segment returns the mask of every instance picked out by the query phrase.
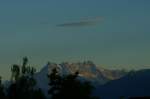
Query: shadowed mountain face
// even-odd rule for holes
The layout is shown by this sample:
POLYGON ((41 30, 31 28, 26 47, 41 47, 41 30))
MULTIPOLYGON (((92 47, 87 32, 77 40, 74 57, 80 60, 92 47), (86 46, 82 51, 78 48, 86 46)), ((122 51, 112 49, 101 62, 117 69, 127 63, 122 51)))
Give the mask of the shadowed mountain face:
POLYGON ((125 75, 127 72, 116 70, 109 70, 101 68, 98 68, 93 62, 89 61, 85 62, 75 63, 70 63, 66 62, 59 64, 53 63, 49 63, 45 66, 44 67, 41 71, 36 74, 35 77, 36 78, 38 87, 39 87, 46 93, 47 93, 48 87, 48 81, 47 74, 51 73, 51 71, 53 68, 57 68, 57 69, 62 76, 65 75, 72 74, 76 72, 77 71, 79 71, 79 76, 78 78, 82 81, 87 81, 91 82, 94 86, 102 85, 112 80, 118 79, 125 75))
POLYGON ((119 79, 111 81, 104 85, 98 87, 94 93, 95 94, 101 97, 103 98, 101 99, 116 99, 121 96, 131 97, 140 96, 138 97, 143 96, 150 96, 150 69, 146 70, 140 70, 135 72, 131 72, 129 73, 125 76, 119 79))

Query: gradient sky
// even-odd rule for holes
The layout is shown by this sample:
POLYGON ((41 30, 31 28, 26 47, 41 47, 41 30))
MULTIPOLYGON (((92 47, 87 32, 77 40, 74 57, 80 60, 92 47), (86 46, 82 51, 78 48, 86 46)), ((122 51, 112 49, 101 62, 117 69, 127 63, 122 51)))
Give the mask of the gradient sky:
POLYGON ((21 58, 24 56, 28 56, 30 60, 30 63, 39 69, 48 61, 57 62, 67 61, 72 62, 88 60, 92 60, 98 65, 108 68, 125 68, 129 69, 138 68, 150 68, 150 44, 149 46, 150 40, 150 0, 0 0, 0 73, 4 78, 8 78, 9 70, 11 64, 17 63, 21 63, 21 58), (77 23, 82 23, 83 19, 88 24, 78 25, 77 23), (96 16, 103 20, 95 20, 96 16), (65 25, 67 24, 74 24, 71 26, 65 25), (89 24, 90 22, 95 24, 89 24))

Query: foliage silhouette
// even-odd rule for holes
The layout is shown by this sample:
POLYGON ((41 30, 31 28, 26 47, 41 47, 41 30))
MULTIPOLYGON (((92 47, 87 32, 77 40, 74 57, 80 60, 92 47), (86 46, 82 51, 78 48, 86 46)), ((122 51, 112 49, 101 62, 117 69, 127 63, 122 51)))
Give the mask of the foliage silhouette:
POLYGON ((88 82, 81 82, 78 78, 79 72, 74 73, 76 74, 72 74, 65 76, 60 76, 56 68, 55 67, 52 71, 52 73, 48 75, 48 76, 50 83, 49 81, 50 90, 49 88, 48 93, 51 97, 51 99, 98 99, 98 98, 91 95, 92 91, 94 87, 88 82))
MULTIPOLYGON (((16 64, 12 65, 11 70, 11 76, 10 85, 9 85, 7 90, 5 90, 7 92, 4 92, 4 87, 2 84, 1 77, 0 78, 0 99, 46 99, 46 96, 45 98, 44 94, 41 89, 36 87, 36 81, 34 78, 34 74, 36 73, 36 69, 34 67, 30 66, 28 66, 28 58, 24 56, 22 65, 18 65, 16 64)), ((78 79, 79 77, 79 72, 74 73, 69 75, 63 76, 60 75, 56 68, 55 67, 52 71, 52 72, 48 77, 50 81, 49 84, 50 88, 48 91, 48 93, 51 97, 51 99, 98 99, 98 98, 91 95, 92 91, 94 87, 88 82, 82 82, 78 79)))
POLYGON ((23 63, 21 68, 21 70, 19 65, 13 65, 11 69, 12 72, 11 81, 12 82, 8 89, 8 98, 11 99, 45 99, 45 97, 41 90, 42 89, 39 89, 35 87, 36 85, 36 80, 34 78, 34 74, 36 71, 34 67, 28 66, 27 67, 28 59, 26 56, 24 59, 23 57, 23 63))
POLYGON ((5 99, 6 97, 4 91, 4 87, 2 83, 2 78, 0 76, 0 99, 5 99))

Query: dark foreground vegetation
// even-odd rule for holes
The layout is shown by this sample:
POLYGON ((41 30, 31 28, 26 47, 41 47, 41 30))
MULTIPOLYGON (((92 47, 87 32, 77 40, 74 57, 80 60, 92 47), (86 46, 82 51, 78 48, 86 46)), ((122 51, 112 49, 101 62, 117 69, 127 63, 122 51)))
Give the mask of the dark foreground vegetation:
POLYGON ((74 74, 69 75, 65 76, 60 76, 56 68, 53 69, 51 74, 48 75, 49 83, 49 89, 48 91, 49 97, 44 95, 44 94, 41 89, 36 86, 36 81, 34 78, 35 72, 36 74, 36 70, 34 67, 30 66, 28 66, 28 58, 26 57, 23 58, 23 62, 21 65, 13 64, 11 68, 11 77, 10 84, 6 87, 5 88, 3 84, 0 76, 0 99, 49 99, 47 98, 52 99, 98 99, 97 97, 93 97, 91 94, 94 87, 88 82, 82 82, 76 78, 78 78, 79 71, 74 74))
MULTIPOLYGON (((47 76, 49 80, 48 86, 49 84, 49 90, 47 91, 48 95, 49 96, 45 96, 45 93, 39 88, 38 87, 36 81, 34 77, 36 72, 36 70, 33 66, 29 66, 28 63, 28 58, 26 57, 23 58, 23 63, 20 65, 15 64, 11 66, 11 78, 9 82, 9 84, 4 86, 2 83, 2 79, 0 76, 0 99, 101 99, 92 95, 92 94, 94 87, 89 83, 91 82, 84 82, 78 79, 79 77, 79 72, 77 71, 73 74, 68 75, 64 76, 60 75, 56 68, 53 68, 51 73, 47 75, 47 76)), ((150 99, 150 97, 129 97, 129 99, 150 99)), ((119 99, 128 99, 123 96, 119 97, 117 98, 119 99)))

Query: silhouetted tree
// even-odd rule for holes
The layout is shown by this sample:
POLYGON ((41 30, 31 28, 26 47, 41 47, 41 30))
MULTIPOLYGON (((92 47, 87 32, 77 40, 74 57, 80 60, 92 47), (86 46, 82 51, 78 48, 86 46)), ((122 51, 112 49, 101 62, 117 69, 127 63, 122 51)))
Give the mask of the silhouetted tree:
POLYGON ((11 68, 12 75, 11 76, 11 81, 15 82, 16 81, 19 79, 20 73, 20 67, 18 65, 14 64, 11 68))
MULTIPOLYGON (((57 69, 55 67, 52 71, 52 72, 49 76, 48 74, 49 81, 50 79, 49 86, 52 87, 48 90, 48 94, 50 94, 54 97, 56 96, 61 87, 61 77, 58 73, 57 69)), ((54 98, 54 99, 55 99, 56 98, 54 98)))
POLYGON ((22 74, 25 74, 26 72, 26 66, 28 62, 28 58, 26 57, 23 58, 22 70, 22 74))
POLYGON ((95 88, 88 82, 81 82, 81 81, 77 79, 79 72, 77 72, 74 74, 69 75, 62 77, 61 77, 57 71, 57 69, 53 69, 51 74, 49 75, 48 76, 50 82, 49 84, 50 88, 48 92, 51 96, 51 99, 96 99, 94 98, 98 99, 97 98, 92 96, 91 93, 92 93, 92 89, 95 88))
POLYGON ((0 99, 5 99, 4 87, 2 83, 2 78, 0 76, 0 99))
POLYGON ((41 89, 39 89, 35 88, 36 84, 36 80, 34 79, 34 75, 36 71, 36 69, 34 67, 28 66, 27 65, 28 60, 26 56, 24 59, 23 57, 23 63, 21 68, 20 70, 19 65, 13 65, 12 69, 11 67, 12 74, 12 78, 14 78, 14 80, 12 80, 12 84, 10 85, 8 93, 9 99, 36 99, 36 97, 40 96, 39 97, 38 99, 44 99, 43 96, 44 98, 44 93, 43 95, 41 89), (21 73, 19 72, 22 71, 21 73))

